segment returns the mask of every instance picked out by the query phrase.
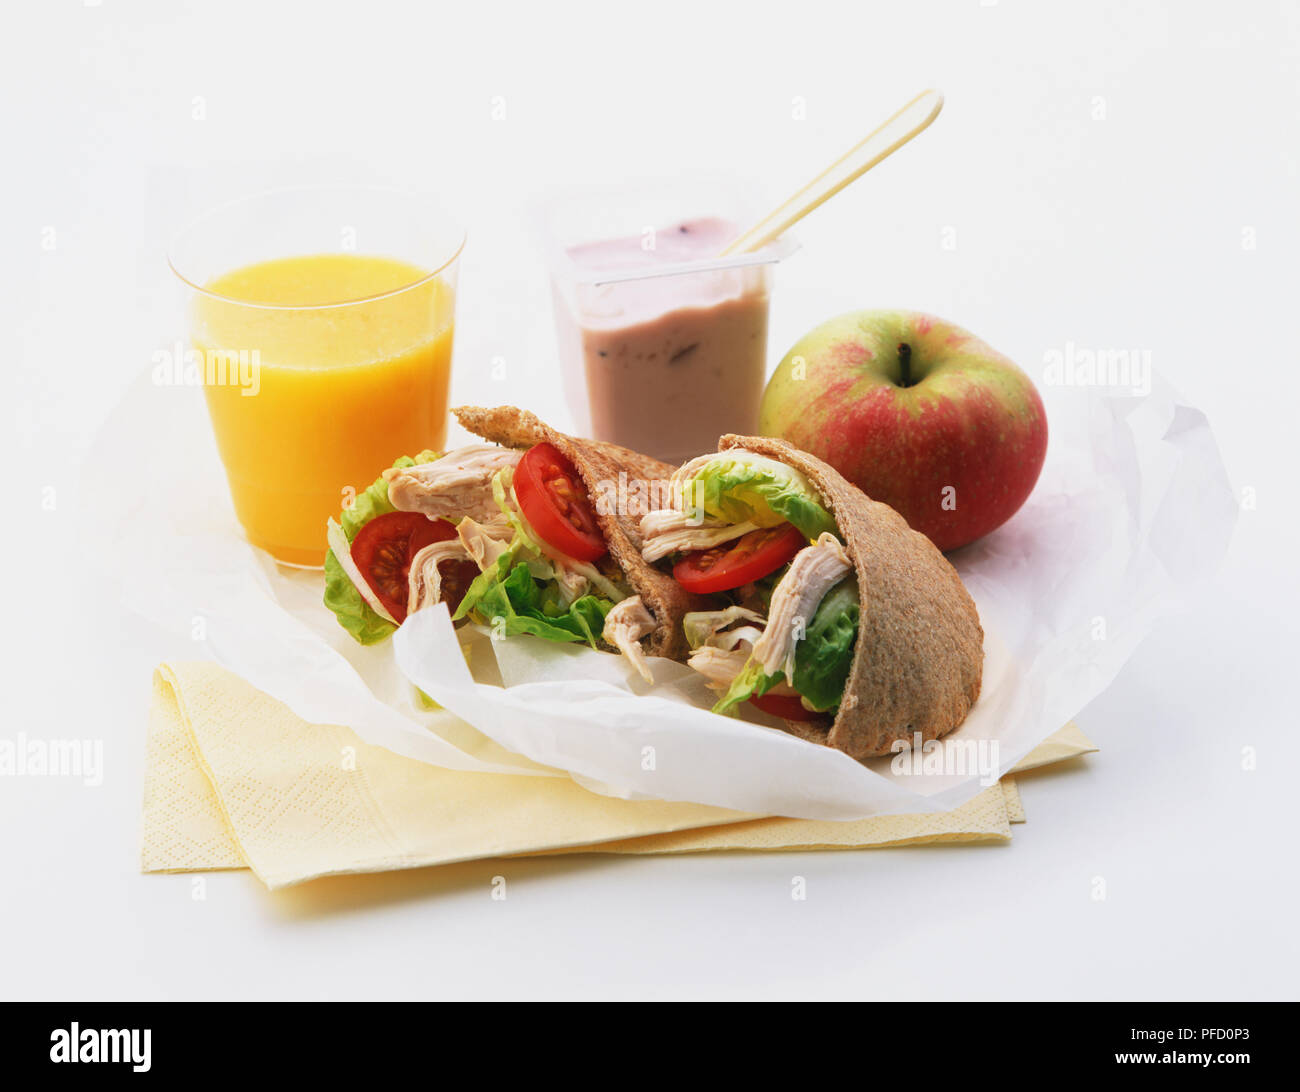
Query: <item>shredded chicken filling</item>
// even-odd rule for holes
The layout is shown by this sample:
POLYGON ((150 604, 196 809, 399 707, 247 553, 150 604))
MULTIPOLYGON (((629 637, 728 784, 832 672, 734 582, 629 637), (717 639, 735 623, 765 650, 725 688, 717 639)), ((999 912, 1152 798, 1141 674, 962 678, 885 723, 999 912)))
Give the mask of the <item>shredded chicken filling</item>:
POLYGON ((606 616, 602 633, 603 640, 620 650, 631 662, 640 675, 650 684, 654 681, 640 640, 654 632, 656 623, 639 596, 631 596, 616 604, 606 616))
MULTIPOLYGON (((502 470, 516 466, 522 452, 483 443, 463 448, 431 463, 385 471, 390 501, 398 510, 419 512, 431 519, 444 518, 455 523, 458 537, 424 546, 411 561, 408 585, 408 614, 435 604, 442 599, 442 565, 447 562, 473 561, 482 573, 498 562, 517 532, 494 495, 493 481, 502 470)), ((554 579, 565 608, 590 591, 618 596, 627 594, 595 566, 564 556, 528 527, 511 488, 506 488, 501 499, 534 539, 546 560, 528 563, 537 578, 554 579)), ((637 595, 620 600, 606 617, 602 638, 625 654, 646 681, 653 682, 641 640, 655 631, 656 622, 637 595)))
POLYGON ((385 470, 383 476, 388 485, 389 500, 397 510, 419 512, 432 519, 445 518, 456 520, 465 515, 487 523, 499 514, 492 496, 491 483, 495 474, 503 468, 515 466, 523 455, 520 451, 488 444, 474 444, 450 453, 433 462, 385 470))
POLYGON ((438 603, 442 597, 442 580, 440 566, 445 562, 473 561, 482 571, 494 564, 506 548, 514 532, 506 520, 498 512, 493 520, 482 524, 469 517, 461 519, 456 528, 457 538, 430 544, 417 552, 410 565, 408 580, 408 614, 438 603))
POLYGON ((822 533, 815 544, 802 549, 792 561, 789 569, 773 591, 766 628, 754 645, 753 658, 765 675, 783 674, 787 683, 792 683, 797 645, 826 593, 852 570, 852 564, 839 540, 831 533, 822 533))
POLYGON ((738 538, 758 528, 757 524, 750 522, 730 523, 714 520, 697 520, 686 513, 675 509, 648 512, 641 520, 640 529, 643 542, 642 555, 646 563, 653 563, 673 553, 706 550, 738 538))
POLYGON ((430 544, 417 552, 411 562, 408 580, 408 615, 441 602, 441 577, 440 566, 443 562, 467 560, 468 555, 463 544, 457 538, 430 544))
POLYGON ((460 520, 456 528, 458 537, 465 549, 467 557, 475 562, 481 571, 485 571, 495 564, 507 548, 515 531, 498 511, 492 520, 482 523, 468 516, 460 520))

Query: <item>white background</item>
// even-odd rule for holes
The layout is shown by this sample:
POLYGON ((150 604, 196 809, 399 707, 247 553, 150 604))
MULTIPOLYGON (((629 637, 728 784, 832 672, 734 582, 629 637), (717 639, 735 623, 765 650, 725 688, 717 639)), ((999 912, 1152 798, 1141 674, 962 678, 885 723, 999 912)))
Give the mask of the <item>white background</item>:
POLYGON ((0 44, 4 161, 3 304, 6 503, 3 733, 103 738, 107 778, 99 789, 55 777, 0 779, 0 929, 6 952, 0 995, 25 998, 214 997, 1296 997, 1296 674, 1297 250, 1300 239, 1300 15, 1295 4, 774 3, 534 4, 177 4, 63 1, 10 6, 0 44), (437 189, 469 225, 452 394, 458 401, 519 402, 563 424, 545 279, 526 227, 526 207, 545 189, 663 175, 681 166, 737 172, 764 198, 781 198, 924 86, 942 87, 948 105, 933 129, 798 228, 803 250, 778 272, 771 360, 812 324, 854 307, 905 305, 953 318, 1040 375, 1045 351, 1075 345, 1151 350, 1156 367, 1210 416, 1235 487, 1249 499, 1221 575, 1192 612, 1159 628, 1111 689, 1078 717, 1102 753, 1022 783, 1030 820, 1008 845, 792 855, 494 862, 314 885, 269 896, 248 873, 210 876, 205 902, 191 899, 191 878, 137 874, 143 743, 151 668, 193 649, 167 647, 77 578, 97 543, 78 521, 80 464, 98 426, 180 326, 162 258, 168 231, 195 207, 285 182, 359 179, 437 189), (487 375, 494 355, 507 360, 505 389, 487 375), (488 897, 494 874, 510 881, 505 903, 488 897), (807 901, 790 899, 794 875, 807 878, 807 901))

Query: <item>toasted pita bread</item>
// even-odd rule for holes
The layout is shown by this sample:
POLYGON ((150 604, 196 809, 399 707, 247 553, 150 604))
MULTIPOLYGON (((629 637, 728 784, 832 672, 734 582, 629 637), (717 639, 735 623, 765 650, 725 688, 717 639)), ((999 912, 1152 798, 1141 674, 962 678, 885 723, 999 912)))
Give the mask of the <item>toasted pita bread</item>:
POLYGON ((888 753, 895 740, 938 739, 961 724, 980 694, 983 663, 983 633, 976 607, 954 568, 926 536, 913 530, 893 508, 872 500, 824 462, 779 439, 727 435, 720 438, 718 451, 740 448, 781 461, 805 474, 837 521, 846 550, 856 569, 860 593, 859 633, 843 700, 832 723, 786 721, 790 733, 843 751, 859 760, 888 753))
MULTIPOLYGON (((468 431, 488 441, 514 448, 527 448, 541 442, 550 442, 573 463, 593 498, 625 472, 629 481, 666 481, 674 470, 673 466, 608 442, 572 437, 549 427, 531 413, 511 406, 491 408, 464 406, 451 410, 462 426, 468 431)), ((686 591, 669 576, 644 562, 640 550, 639 514, 598 513, 596 517, 606 538, 612 556, 657 623, 656 630, 642 641, 647 654, 684 660, 688 649, 680 622, 687 611, 707 609, 706 603, 686 591)))

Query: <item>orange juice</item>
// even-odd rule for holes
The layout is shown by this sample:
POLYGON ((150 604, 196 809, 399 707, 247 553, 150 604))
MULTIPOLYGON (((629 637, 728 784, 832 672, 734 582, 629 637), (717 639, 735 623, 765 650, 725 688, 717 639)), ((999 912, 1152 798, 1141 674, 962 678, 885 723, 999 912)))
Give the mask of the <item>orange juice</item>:
POLYGON ((341 253, 278 259, 244 267, 212 279, 195 301, 192 341, 205 357, 205 395, 238 517, 252 542, 284 562, 315 567, 324 563, 326 519, 338 512, 352 491, 361 492, 398 456, 442 446, 445 436, 455 295, 449 283, 403 261, 341 253), (228 369, 212 365, 221 359, 233 362, 228 369))

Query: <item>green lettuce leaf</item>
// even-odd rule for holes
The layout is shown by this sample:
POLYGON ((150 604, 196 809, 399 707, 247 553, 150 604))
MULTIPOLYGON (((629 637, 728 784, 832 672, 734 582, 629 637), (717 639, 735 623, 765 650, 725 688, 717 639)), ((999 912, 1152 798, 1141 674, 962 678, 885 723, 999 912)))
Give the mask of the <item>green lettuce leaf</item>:
POLYGON ((856 579, 850 575, 838 583, 824 596, 803 638, 796 646, 793 684, 808 705, 823 713, 839 706, 852 662, 859 625, 859 591, 856 579))
POLYGON ((517 559, 516 543, 498 558, 496 566, 483 571, 471 585, 455 615, 457 619, 471 615, 478 622, 492 627, 497 636, 528 634, 549 640, 563 642, 584 641, 596 649, 605 617, 615 604, 611 600, 590 594, 581 596, 566 608, 559 599, 558 588, 553 582, 540 583, 535 580, 526 562, 517 559))
MULTIPOLYGON (((796 646, 792 683, 806 704, 819 712, 826 712, 839 707, 851 665, 858 632, 860 611, 857 580, 850 575, 838 583, 824 596, 802 640, 796 646)), ((737 676, 725 696, 712 708, 715 713, 730 714, 736 705, 752 697, 761 696, 783 680, 783 674, 766 676, 752 660, 737 676)))
POLYGON ((744 451, 721 452, 699 469, 691 481, 683 485, 682 508, 691 513, 702 507, 704 517, 732 523, 751 521, 759 526, 774 526, 785 521, 792 523, 812 541, 823 532, 838 533, 835 521, 819 500, 811 485, 799 471, 773 459, 744 451))
POLYGON ((761 696, 784 679, 780 674, 772 676, 764 674, 756 663, 751 660, 736 677, 724 697, 713 707, 712 712, 727 715, 734 715, 734 707, 744 701, 756 696, 761 696))
MULTIPOLYGON (((606 614, 615 606, 613 599, 588 593, 566 606, 561 599, 558 583, 554 579, 554 565, 544 554, 531 528, 509 500, 514 470, 506 466, 494 476, 492 484, 494 500, 516 533, 494 566, 482 571, 469 587, 454 616, 456 620, 467 617, 493 628, 494 634, 504 637, 527 634, 558 642, 584 641, 596 649, 606 614)), ((596 573, 602 586, 617 591, 611 583, 596 573)))
MULTIPOLYGON (((362 645, 374 644, 390 636, 396 628, 372 609, 357 590, 331 550, 327 553, 324 566, 325 576, 324 604, 335 614, 340 624, 362 645)), ((351 506, 343 508, 339 521, 350 544, 361 528, 372 519, 395 510, 389 499, 386 481, 380 476, 371 486, 357 496, 351 506)), ((413 457, 402 456, 393 463, 393 467, 405 467, 435 461, 442 453, 426 450, 413 457)))

